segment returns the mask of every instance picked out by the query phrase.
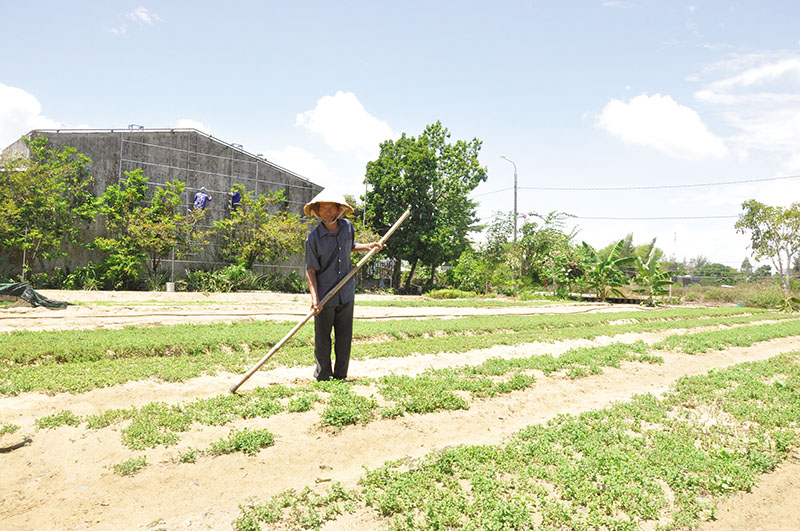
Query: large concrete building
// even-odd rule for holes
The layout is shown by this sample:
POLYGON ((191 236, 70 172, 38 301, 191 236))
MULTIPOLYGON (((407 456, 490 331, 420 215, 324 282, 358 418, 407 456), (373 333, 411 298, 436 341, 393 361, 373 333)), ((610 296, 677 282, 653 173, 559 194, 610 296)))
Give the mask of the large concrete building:
MULTIPOLYGON (((283 190, 286 201, 283 206, 291 212, 303 215, 302 206, 323 189, 302 176, 268 161, 264 157, 246 152, 241 145, 226 142, 194 129, 145 129, 139 126, 130 126, 126 129, 90 130, 85 129, 33 130, 26 137, 45 137, 51 150, 70 146, 92 159, 89 169, 94 179, 94 195, 99 196, 109 185, 119 183, 125 176, 125 172, 141 168, 149 182, 151 198, 155 188, 176 179, 185 183, 184 201, 187 209, 191 208, 194 194, 204 186, 213 197, 206 210, 203 224, 210 227, 213 222, 228 215, 228 193, 234 184, 240 184, 248 190, 261 194, 283 190)), ((176 274, 186 269, 221 267, 217 252, 218 242, 212 241, 202 252, 174 263, 176 274)), ((71 268, 84 265, 90 260, 99 260, 87 248, 71 249, 65 264, 71 268)), ((26 144, 21 139, 4 150, 3 154, 29 156, 26 144)), ((270 270, 276 268, 302 270, 302 260, 296 259, 285 264, 269 265, 270 270)), ((100 226, 92 226, 86 236, 87 241, 100 233, 100 226)))

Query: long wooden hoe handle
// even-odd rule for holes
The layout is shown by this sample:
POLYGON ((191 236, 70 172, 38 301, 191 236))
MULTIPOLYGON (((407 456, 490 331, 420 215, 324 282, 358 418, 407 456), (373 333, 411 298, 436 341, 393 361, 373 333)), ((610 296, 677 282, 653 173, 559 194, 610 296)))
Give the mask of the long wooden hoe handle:
MULTIPOLYGON (((299 322, 292 329, 286 336, 273 346, 271 350, 260 360, 234 385, 230 389, 230 393, 236 393, 237 389, 246 381, 272 357, 294 334, 314 316, 315 312, 312 310, 299 322)), ((319 303, 318 307, 322 308, 327 301, 347 283, 350 279, 379 249, 373 248, 365 255, 351 271, 333 288, 328 293, 319 303)), ((410 210, 406 210, 403 214, 387 232, 379 242, 382 246, 395 231, 410 214, 410 210)))

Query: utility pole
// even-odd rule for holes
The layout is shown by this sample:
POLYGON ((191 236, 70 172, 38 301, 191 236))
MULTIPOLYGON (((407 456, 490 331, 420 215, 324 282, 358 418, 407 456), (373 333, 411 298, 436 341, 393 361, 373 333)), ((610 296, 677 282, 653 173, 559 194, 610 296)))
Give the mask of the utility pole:
POLYGON ((24 283, 25 281, 26 257, 27 245, 27 239, 28 229, 26 225, 25 233, 23 249, 22 265, 21 282, 24 283))
POLYGON ((499 156, 505 160, 511 163, 514 167, 514 212, 513 210, 514 223, 513 240, 515 244, 517 241, 517 216, 518 218, 517 209, 517 168, 515 162, 503 155, 499 156))

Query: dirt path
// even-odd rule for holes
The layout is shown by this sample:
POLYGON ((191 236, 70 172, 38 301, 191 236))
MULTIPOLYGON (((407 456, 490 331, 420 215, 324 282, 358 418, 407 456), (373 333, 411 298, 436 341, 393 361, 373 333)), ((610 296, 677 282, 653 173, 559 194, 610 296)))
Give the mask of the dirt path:
MULTIPOLYGON (((253 495, 258 501, 284 490, 338 481, 352 488, 364 470, 404 456, 418 457, 434 450, 458 444, 498 444, 509 434, 562 413, 580 413, 648 392, 659 394, 681 375, 705 374, 708 370, 766 358, 800 348, 800 338, 790 338, 696 356, 664 352, 664 364, 624 363, 620 369, 605 368, 603 374, 576 380, 540 377, 531 389, 471 403, 471 409, 374 421, 367 426, 347 427, 342 432, 318 428, 320 410, 238 422, 221 427, 204 426, 183 435, 178 446, 147 451, 148 466, 132 478, 113 474, 113 465, 140 453, 121 446, 119 427, 90 431, 82 427, 35 431, 32 420, 67 408, 80 415, 161 400, 172 402, 225 393, 234 375, 197 378, 185 383, 136 382, 83 394, 47 396, 34 393, 0 399, 0 420, 21 425, 21 430, 0 440, 1 447, 30 435, 32 444, 0 456, 4 470, 0 477, 0 520, 2 529, 228 529, 239 513, 238 505, 253 495), (206 448, 210 443, 243 426, 268 429, 276 435, 276 443, 251 458, 240 454, 216 457, 200 457, 195 464, 177 464, 176 459, 187 447, 206 448)), ((765 475, 754 492, 738 496, 718 510, 718 521, 705 526, 709 529, 798 529, 800 490, 798 452, 774 473, 765 475)), ((554 344, 533 343, 514 347, 500 346, 456 355, 442 354, 393 359, 354 361, 351 374, 375 376, 389 372, 415 374, 428 368, 478 363, 490 357, 528 356, 545 353, 558 354, 572 347, 611 342, 607 337, 589 341, 567 341, 554 344)), ((281 368, 257 374, 246 386, 308 379, 310 368, 281 368)), ((343 520, 330 528, 371 528, 376 522, 362 518, 357 521, 343 520)), ((664 334, 625 334, 612 340, 657 340, 664 334)))
MULTIPOLYGON (((264 292, 240 293, 89 292, 76 291, 42 290, 41 294, 53 300, 67 301, 73 304, 64 309, 35 308, 22 304, 0 310, 0 333, 16 330, 55 330, 99 328, 121 328, 125 326, 149 326, 193 323, 229 322, 254 320, 287 321, 297 322, 309 312, 309 296, 264 292)), ((509 306, 490 308, 395 307, 358 306, 358 301, 382 300, 401 300, 409 298, 400 296, 358 294, 355 310, 355 319, 416 318, 440 318, 476 315, 525 315, 561 313, 583 313, 603 311, 647 311, 635 306, 616 306, 598 303, 553 304, 545 302, 540 306, 509 306)))

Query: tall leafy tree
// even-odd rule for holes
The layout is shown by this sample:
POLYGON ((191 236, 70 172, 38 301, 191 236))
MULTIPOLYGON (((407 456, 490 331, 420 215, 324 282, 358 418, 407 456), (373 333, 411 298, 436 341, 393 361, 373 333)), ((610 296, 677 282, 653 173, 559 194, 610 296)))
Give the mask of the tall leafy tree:
POLYGON ((742 204, 743 211, 735 225, 737 233, 750 233, 753 256, 756 260, 769 259, 772 263, 781 279, 784 291, 788 297, 790 289, 790 272, 793 259, 800 250, 800 203, 794 203, 788 207, 771 206, 751 199, 742 204))
POLYGON ((587 260, 586 278, 589 286, 603 303, 609 295, 613 294, 622 297, 623 293, 619 289, 627 283, 627 278, 620 268, 634 262, 635 256, 620 257, 625 246, 625 240, 619 240, 612 248, 607 257, 603 257, 585 242, 582 243, 587 260))
POLYGON ((25 139, 30 152, 29 158, 15 157, 4 158, 0 163, 0 251, 5 255, 25 252, 25 268, 29 270, 38 259, 51 259, 64 255, 63 244, 77 242, 80 234, 94 217, 94 198, 92 192, 93 180, 86 166, 91 160, 73 148, 49 149, 45 138, 37 138, 32 140, 25 139))
POLYGON ((721 284, 731 285, 736 282, 737 272, 734 268, 718 263, 710 263, 704 265, 697 270, 696 273, 700 278, 700 284, 703 285, 723 285, 721 284))
POLYGON ((223 246, 220 252, 223 259, 251 269, 256 262, 273 263, 279 262, 302 250, 307 225, 297 215, 280 208, 285 199, 282 190, 270 194, 254 196, 252 192, 243 195, 239 208, 232 211, 230 217, 214 222, 215 227, 223 242, 223 246))
POLYGON ((566 220, 574 216, 563 212, 553 211, 545 215, 533 213, 525 216, 525 220, 520 231, 521 237, 518 245, 520 254, 521 268, 523 274, 535 282, 547 284, 551 282, 565 284, 572 280, 572 272, 577 263, 577 254, 571 242, 576 234, 575 230, 565 232, 566 220))
POLYGON ((104 218, 106 234, 96 238, 90 246, 107 254, 104 264, 104 277, 111 288, 131 287, 145 269, 153 276, 158 272, 161 262, 174 252, 176 258, 184 258, 188 252, 199 250, 206 242, 204 232, 195 230, 197 222, 204 214, 199 208, 186 213, 181 196, 185 189, 185 183, 175 180, 157 188, 152 198, 148 203, 148 179, 140 169, 125 172, 125 179, 118 184, 109 186, 99 199, 99 212, 104 218))
POLYGON ((381 144, 379 158, 367 164, 365 182, 372 187, 365 195, 367 217, 376 229, 388 228, 409 207, 412 214, 393 236, 385 252, 387 256, 396 260, 395 280, 399 281, 399 260, 407 260, 411 266, 405 285, 409 287, 417 265, 421 263, 435 270, 439 265, 456 260, 468 245, 467 234, 477 223, 476 203, 467 196, 477 185, 486 180, 486 169, 480 166, 478 155, 482 144, 480 140, 448 142, 451 134, 439 121, 430 125, 417 138, 403 134, 397 141, 389 140, 381 144))

